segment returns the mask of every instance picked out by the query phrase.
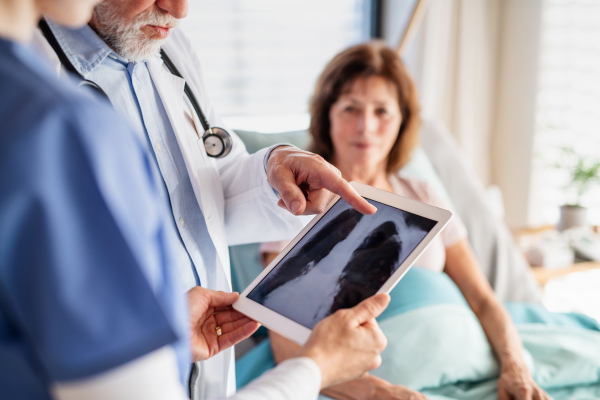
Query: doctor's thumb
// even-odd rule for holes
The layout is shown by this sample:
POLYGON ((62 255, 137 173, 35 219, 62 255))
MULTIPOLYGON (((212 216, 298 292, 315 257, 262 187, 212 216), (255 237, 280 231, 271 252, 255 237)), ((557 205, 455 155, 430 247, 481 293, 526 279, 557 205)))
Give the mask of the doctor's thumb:
POLYGON ((388 305, 390 301, 390 295, 383 293, 377 294, 364 300, 360 303, 351 309, 354 314, 354 318, 357 323, 360 324, 378 317, 385 309, 388 305))

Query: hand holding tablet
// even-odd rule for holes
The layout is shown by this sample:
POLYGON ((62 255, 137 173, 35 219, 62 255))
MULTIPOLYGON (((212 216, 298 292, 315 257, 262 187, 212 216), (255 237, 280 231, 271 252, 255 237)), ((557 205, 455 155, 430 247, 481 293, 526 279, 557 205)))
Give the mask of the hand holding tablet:
POLYGON ((353 307, 376 293, 388 293, 402 277, 435 236, 439 233, 451 218, 451 212, 362 184, 351 182, 352 186, 370 203, 377 207, 377 212, 372 215, 361 214, 339 197, 334 198, 323 213, 314 218, 240 296, 233 307, 237 310, 298 343, 303 345, 319 321, 339 310, 353 307))
POLYGON ((381 314, 389 303, 389 295, 379 294, 363 301, 354 308, 339 310, 329 317, 324 319, 316 325, 312 333, 298 355, 309 357, 320 367, 322 375, 321 387, 323 388, 357 378, 368 371, 378 368, 382 362, 380 354, 386 346, 387 340, 377 323, 375 318, 381 314))
POLYGON ((187 291, 191 331, 190 338, 192 354, 192 358, 194 362, 208 359, 248 337, 258 329, 259 324, 236 311, 231 308, 231 304, 239 298, 238 294, 210 290, 202 287, 197 286, 187 291))

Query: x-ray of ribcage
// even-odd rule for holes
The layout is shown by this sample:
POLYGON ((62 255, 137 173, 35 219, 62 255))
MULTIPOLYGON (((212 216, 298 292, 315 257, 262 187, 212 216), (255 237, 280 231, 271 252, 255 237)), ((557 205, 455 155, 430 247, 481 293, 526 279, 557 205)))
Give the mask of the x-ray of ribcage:
POLYGON ((385 282, 435 225, 435 221, 370 200, 379 210, 373 215, 363 215, 354 210, 344 200, 339 200, 330 210, 296 245, 286 256, 249 294, 249 298, 311 329, 322 319, 339 309, 352 307, 378 291, 385 282))

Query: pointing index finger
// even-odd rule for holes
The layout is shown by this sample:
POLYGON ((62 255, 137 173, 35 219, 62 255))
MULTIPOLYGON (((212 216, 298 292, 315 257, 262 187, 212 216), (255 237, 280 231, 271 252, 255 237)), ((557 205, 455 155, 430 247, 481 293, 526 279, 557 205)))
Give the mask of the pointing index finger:
POLYGON ((331 180, 334 182, 324 181, 324 187, 334 193, 337 194, 356 210, 364 214, 369 215, 374 214, 377 210, 377 208, 371 204, 364 198, 358 194, 354 188, 345 180, 335 174, 331 174, 331 180))

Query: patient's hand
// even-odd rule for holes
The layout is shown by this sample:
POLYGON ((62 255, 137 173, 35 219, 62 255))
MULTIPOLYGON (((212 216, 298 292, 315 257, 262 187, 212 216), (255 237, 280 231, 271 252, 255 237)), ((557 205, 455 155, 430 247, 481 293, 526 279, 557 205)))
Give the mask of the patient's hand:
POLYGON ((324 395, 341 400, 361 400, 365 399, 374 400, 427 400, 427 397, 420 393, 401 385, 394 385, 380 378, 369 375, 366 377, 328 388, 322 391, 324 395))
POLYGON ((498 400, 549 400, 550 398, 546 392, 537 385, 528 369, 524 366, 520 367, 514 366, 509 367, 503 367, 497 384, 498 396, 498 400))
POLYGON ((374 395, 371 399, 378 400, 427 400, 427 397, 421 393, 410 389, 401 385, 394 385, 380 378, 373 376, 366 377, 374 388, 374 395))

